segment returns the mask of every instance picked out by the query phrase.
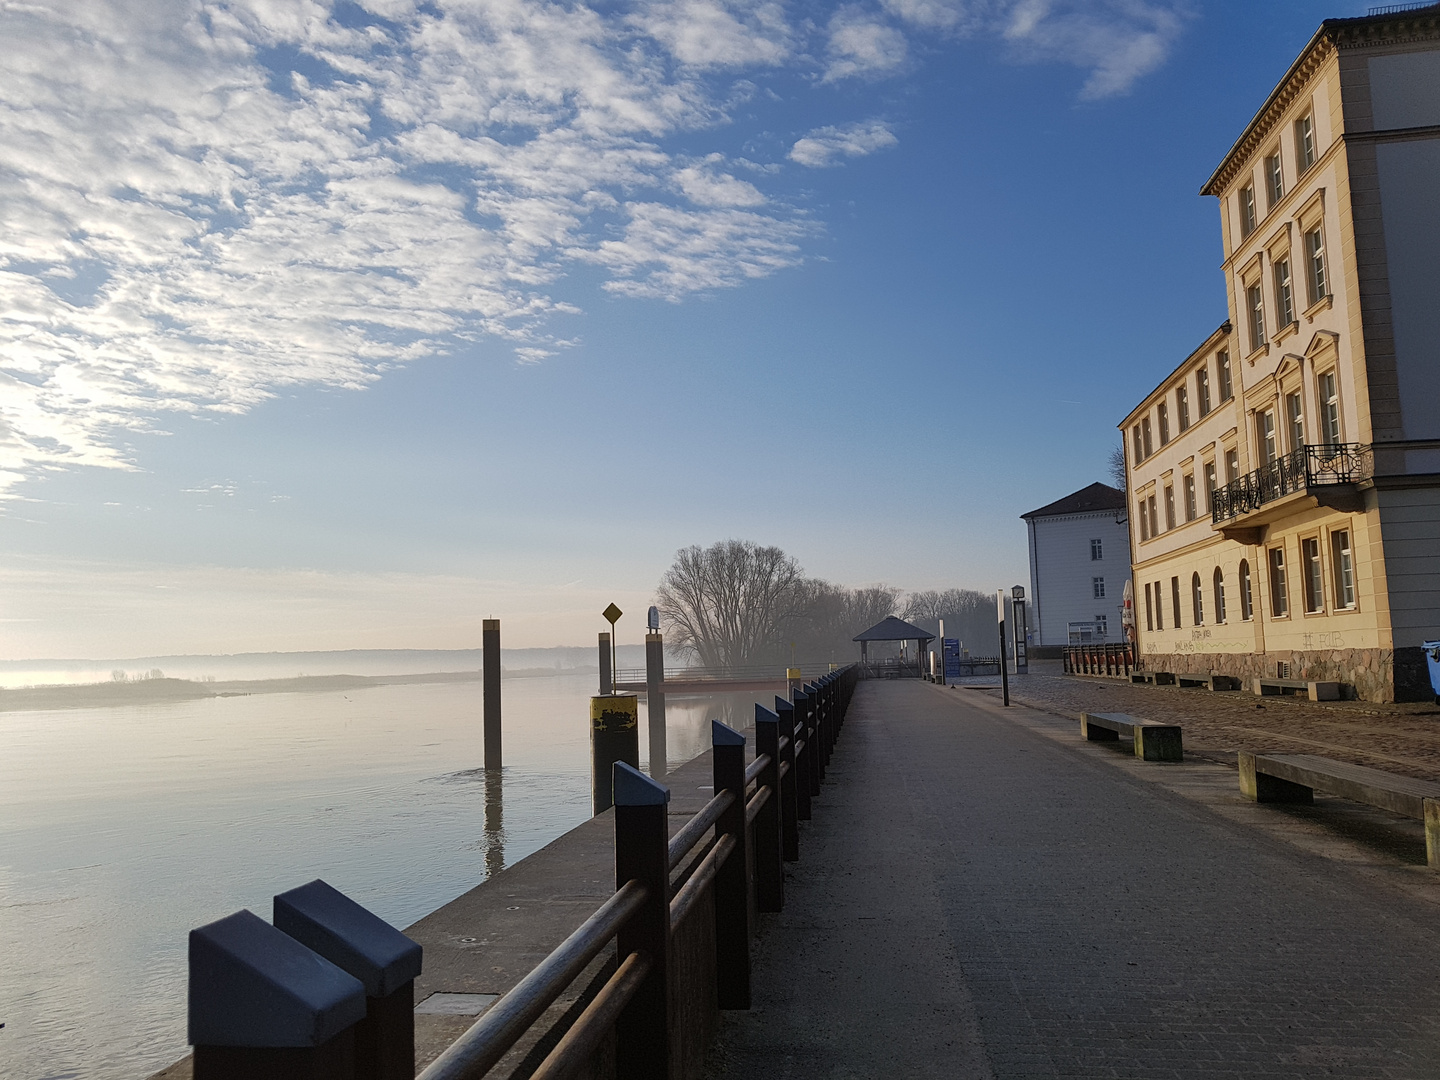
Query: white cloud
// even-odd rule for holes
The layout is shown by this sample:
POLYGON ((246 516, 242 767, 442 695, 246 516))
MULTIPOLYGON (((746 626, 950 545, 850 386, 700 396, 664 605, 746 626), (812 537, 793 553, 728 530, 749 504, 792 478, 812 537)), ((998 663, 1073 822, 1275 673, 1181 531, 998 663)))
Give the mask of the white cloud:
POLYGON ((905 62, 907 49, 906 41, 902 32, 855 8, 843 8, 829 22, 827 50, 830 60, 824 76, 826 82, 854 76, 873 76, 891 73, 905 62))
POLYGON ((677 170, 676 179, 685 196, 693 203, 700 206, 729 206, 750 207, 762 205, 766 202, 765 196, 751 183, 739 179, 718 169, 723 163, 722 155, 712 154, 704 162, 677 170))
POLYGON ((789 54, 791 33, 779 3, 724 4, 715 0, 670 0, 646 5, 634 20, 650 35, 662 43, 673 56, 682 63, 699 67, 735 67, 749 65, 774 65, 783 62, 789 54))
POLYGON ((863 156, 896 145, 898 140, 885 124, 877 120, 842 127, 825 127, 813 130, 796 142, 787 156, 800 165, 816 168, 838 164, 839 158, 863 156))

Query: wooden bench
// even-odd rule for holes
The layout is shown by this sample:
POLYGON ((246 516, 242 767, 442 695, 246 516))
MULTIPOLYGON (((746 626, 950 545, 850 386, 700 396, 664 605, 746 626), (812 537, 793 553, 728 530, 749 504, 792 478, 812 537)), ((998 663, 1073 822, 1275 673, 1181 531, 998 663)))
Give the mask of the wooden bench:
POLYGON ((1164 685, 1173 685, 1177 682, 1174 674, 1167 672, 1143 671, 1145 672, 1132 672, 1131 677, 1132 683, 1139 684, 1164 685))
POLYGON ((1132 741, 1135 756, 1144 760, 1177 762, 1183 760, 1182 731, 1180 726, 1141 719, 1119 713, 1082 713, 1080 721, 1082 737, 1089 741, 1118 741, 1123 737, 1132 741))
POLYGON ((1181 673, 1176 675, 1180 688, 1195 688, 1200 687, 1213 691, 1222 691, 1239 690, 1241 686, 1241 680, 1231 676, 1214 673, 1205 674, 1181 673))
POLYGON ((1276 696, 1286 694, 1306 694, 1311 701, 1322 701, 1341 700, 1341 683, 1335 681, 1311 681, 1258 677, 1253 680, 1253 692, 1258 696, 1276 696))
POLYGON ((1238 757, 1240 790, 1244 796, 1257 802, 1300 803, 1311 804, 1315 789, 1356 802, 1367 804, 1422 821, 1425 827, 1428 865, 1440 870, 1440 783, 1416 779, 1313 755, 1293 754, 1260 754, 1240 750, 1238 757))

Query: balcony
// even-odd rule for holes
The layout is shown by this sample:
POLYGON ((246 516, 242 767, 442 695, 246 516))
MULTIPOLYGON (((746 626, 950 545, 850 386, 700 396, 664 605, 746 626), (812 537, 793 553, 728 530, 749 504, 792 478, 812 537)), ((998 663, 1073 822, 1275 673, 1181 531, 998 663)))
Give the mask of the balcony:
POLYGON ((1373 452, 1369 445, 1346 443, 1304 446, 1216 490, 1212 499, 1212 526, 1227 538, 1249 543, 1259 542, 1263 525, 1302 510, 1322 505, 1349 511, 1361 509, 1362 500, 1356 484, 1373 476, 1373 452))

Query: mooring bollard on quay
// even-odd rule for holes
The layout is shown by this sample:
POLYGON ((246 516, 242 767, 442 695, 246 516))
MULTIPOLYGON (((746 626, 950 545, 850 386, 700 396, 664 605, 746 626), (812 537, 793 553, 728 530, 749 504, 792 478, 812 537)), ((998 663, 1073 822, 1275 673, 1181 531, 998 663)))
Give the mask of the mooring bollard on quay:
POLYGON ((612 789, 615 763, 623 762, 639 769, 638 716, 638 697, 631 694, 609 694, 591 698, 592 814, 597 816, 613 806, 612 789))

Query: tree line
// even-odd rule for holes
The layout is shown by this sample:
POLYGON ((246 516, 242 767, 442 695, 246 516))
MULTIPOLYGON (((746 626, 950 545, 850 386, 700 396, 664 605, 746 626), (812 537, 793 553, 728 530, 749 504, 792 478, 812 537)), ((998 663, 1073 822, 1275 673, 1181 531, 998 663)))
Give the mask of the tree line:
POLYGON ((735 668, 762 665, 833 663, 846 662, 859 655, 853 637, 888 616, 897 615, 934 634, 943 619, 947 637, 960 638, 973 653, 988 654, 997 635, 994 598, 976 590, 954 589, 908 593, 885 585, 852 589, 806 575, 797 560, 779 548, 740 540, 724 540, 706 547, 693 546, 680 550, 659 584, 656 597, 669 646, 688 654, 704 667, 735 668))

